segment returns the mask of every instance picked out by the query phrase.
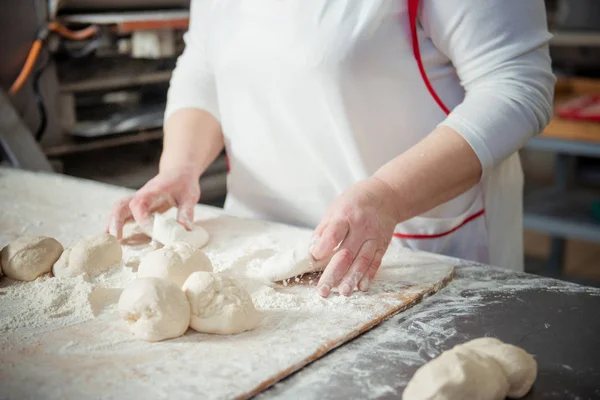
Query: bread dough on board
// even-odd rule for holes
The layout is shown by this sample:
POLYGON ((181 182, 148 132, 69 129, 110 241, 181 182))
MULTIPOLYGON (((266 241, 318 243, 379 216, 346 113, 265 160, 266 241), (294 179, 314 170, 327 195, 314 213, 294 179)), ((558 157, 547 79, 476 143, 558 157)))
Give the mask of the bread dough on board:
MULTIPOLYGON (((11 242, 3 248, 0 254, 0 261, 1 269, 8 278, 24 281, 32 281, 41 275, 50 272, 54 263, 59 259, 63 250, 63 246, 56 240, 50 237, 36 236, 23 236, 11 242)), ((1 277, 3 272, 0 272, 1 277)))
POLYGON ((192 272, 201 271, 211 272, 213 270, 211 261, 202 250, 193 247, 185 243, 174 243, 153 251, 143 257, 138 267, 137 274, 138 277, 155 277, 169 279, 181 287, 192 272))
POLYGON ((171 245, 178 242, 183 242, 195 248, 202 248, 208 243, 209 235, 207 231, 201 227, 195 225, 190 232, 187 230, 173 218, 162 214, 154 214, 153 226, 151 235, 153 239, 164 245, 171 245))
POLYGON ((277 253, 263 262, 260 269, 255 272, 255 277, 272 282, 277 282, 296 277, 308 273, 323 270, 329 260, 321 261, 314 261, 311 255, 310 250, 312 243, 312 239, 308 237, 300 240, 294 245, 287 249, 277 253))
POLYGON ((183 285, 183 290, 191 306, 191 328, 199 332, 230 335, 239 333, 256 328, 260 321, 260 316, 254 305, 250 296, 245 289, 238 285, 236 281, 229 277, 209 272, 193 272, 183 285))
POLYGON ((113 267, 120 266, 122 258, 122 249, 118 241, 114 236, 107 234, 99 234, 82 239, 71 248, 66 249, 55 264, 52 270, 55 277, 69 277, 82 275, 95 276, 107 271, 113 267))
POLYGON ((537 365, 533 357, 522 349, 512 345, 506 344, 497 339, 489 338, 480 338, 455 347, 445 352, 418 369, 408 384, 403 394, 403 400, 447 400, 462 399, 485 400, 501 400, 507 397, 514 398, 521 398, 529 392, 537 375, 537 365))
POLYGON ((119 299, 117 307, 121 316, 127 323, 130 330, 136 338, 151 342, 155 342, 178 337, 184 334, 189 327, 190 317, 190 306, 185 295, 179 286, 171 281, 159 278, 150 277, 136 279, 126 286, 119 299))

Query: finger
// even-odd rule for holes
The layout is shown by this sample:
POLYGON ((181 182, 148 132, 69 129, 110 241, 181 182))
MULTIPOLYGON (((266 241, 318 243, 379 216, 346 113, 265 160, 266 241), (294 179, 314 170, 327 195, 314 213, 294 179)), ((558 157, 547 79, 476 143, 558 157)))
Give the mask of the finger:
POLYGON ((132 215, 136 222, 143 230, 147 231, 151 230, 151 218, 152 213, 165 205, 165 203, 170 203, 172 207, 173 203, 169 196, 152 191, 139 191, 130 202, 129 205, 132 215))
POLYGON ((364 292, 368 290, 372 281, 374 278, 381 265, 383 256, 384 256, 386 250, 380 249, 375 252, 373 260, 369 268, 364 276, 358 284, 358 289, 364 292))
POLYGON ((193 225, 194 217, 194 210, 195 206, 198 202, 200 197, 200 189, 199 184, 189 188, 180 196, 175 198, 177 205, 178 210, 177 215, 177 221, 185 227, 186 229, 191 230, 193 225))
POLYGON ((134 196, 129 196, 122 199, 115 203, 111 211, 106 232, 114 236, 120 240, 122 236, 123 225, 133 217, 129 208, 129 203, 134 196))
POLYGON ((369 240, 363 243, 351 266, 345 274, 339 287, 340 294, 347 296, 351 294, 368 271, 375 257, 375 254, 379 246, 375 240, 369 240))
POLYGON ((193 225, 194 217, 194 208, 195 204, 190 202, 179 205, 177 213, 177 221, 184 226, 187 230, 191 230, 193 225))
POLYGON ((328 225, 329 224, 325 222, 318 225, 316 229, 313 232, 311 240, 311 249, 312 251, 312 246, 320 239, 324 231, 328 225))
POLYGON ((317 242, 312 246, 311 255, 317 260, 321 260, 331 256, 336 248, 345 238, 349 230, 349 223, 345 220, 334 220, 326 226, 317 242))
POLYGON ((347 249, 341 249, 334 254, 322 275, 317 286, 317 290, 322 297, 328 297, 331 291, 343 277, 354 259, 353 254, 347 249))

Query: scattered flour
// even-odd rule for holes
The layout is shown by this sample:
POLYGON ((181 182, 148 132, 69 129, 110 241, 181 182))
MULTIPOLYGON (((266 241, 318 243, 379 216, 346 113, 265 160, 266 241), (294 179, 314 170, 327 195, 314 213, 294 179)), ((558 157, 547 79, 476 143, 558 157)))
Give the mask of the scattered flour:
POLYGON ((133 279, 134 274, 126 269, 122 269, 87 280, 82 277, 70 277, 56 278, 46 274, 30 282, 24 282, 7 279, 5 276, 0 282, 0 331, 29 335, 38 332, 58 329, 93 319, 100 309, 113 304, 102 304, 103 298, 92 295, 100 289, 122 289, 127 281, 133 279))
POLYGON ((22 282, 5 279, 0 282, 0 294, 3 306, 0 312, 0 330, 13 332, 19 330, 29 333, 33 330, 46 328, 50 326, 55 330, 72 324, 85 321, 93 318, 92 310, 87 301, 88 297, 92 290, 92 284, 80 278, 66 278, 62 279, 52 278, 47 274, 31 282, 22 282))
MULTIPOLYGON (((214 209, 198 205, 195 216, 212 237, 204 250, 212 262, 215 271, 234 275, 251 294, 254 304, 264 314, 264 321, 253 331, 230 337, 189 332, 180 338, 157 344, 138 343, 116 319, 112 309, 124 285, 133 278, 140 258, 153 248, 147 243, 124 246, 124 269, 86 281, 81 278, 51 278, 46 275, 32 282, 18 282, 0 278, 0 350, 6 363, 0 360, 0 377, 8 385, 4 390, 15 398, 34 397, 54 398, 115 396, 122 397, 158 396, 176 393, 192 394, 196 397, 232 398, 244 392, 315 351, 322 351, 318 344, 343 335, 395 299, 383 297, 375 304, 370 296, 396 292, 411 293, 410 284, 427 284, 427 271, 431 266, 433 257, 399 251, 387 261, 402 266, 411 282, 387 284, 384 270, 367 295, 357 292, 351 299, 336 295, 324 300, 313 289, 299 286, 296 279, 289 280, 286 287, 254 279, 253 273, 265 260, 306 234, 304 230, 257 221, 244 221, 223 215, 214 209), (45 352, 30 355, 27 363, 22 363, 23 353, 44 346, 45 352), (201 363, 205 358, 216 363, 201 363)), ((535 289, 568 293, 586 291, 598 295, 598 291, 547 279, 517 277, 508 279, 504 272, 462 265, 456 280, 427 302, 397 316, 390 322, 350 343, 287 380, 284 391, 274 387, 270 395, 286 392, 284 398, 327 399, 318 389, 327 387, 332 381, 360 382, 360 391, 354 385, 340 386, 336 397, 363 398, 398 397, 398 391, 410 378, 410 371, 438 354, 443 343, 465 339, 456 329, 456 318, 471 318, 481 311, 482 303, 516 297, 523 291, 535 289), (398 372, 392 388, 382 372, 391 368, 398 372)), ((12 174, 0 168, 0 191, 11 196, 0 196, 0 246, 21 235, 41 235, 55 237, 66 246, 73 245, 77 238, 103 231, 109 206, 130 191, 100 184, 53 176, 12 174), (50 194, 38 202, 40 191, 50 194)), ((440 257, 446 263, 464 264, 459 261, 440 257)), ((139 233, 130 229, 131 237, 139 233)))

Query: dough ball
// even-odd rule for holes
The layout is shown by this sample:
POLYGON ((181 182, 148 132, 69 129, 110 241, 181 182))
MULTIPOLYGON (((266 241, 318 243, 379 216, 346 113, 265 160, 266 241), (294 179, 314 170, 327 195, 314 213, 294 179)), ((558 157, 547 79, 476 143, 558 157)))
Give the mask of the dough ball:
POLYGON ((209 258, 199 249, 194 248, 187 244, 183 243, 176 243, 153 251, 144 257, 138 267, 138 277, 157 277, 171 280, 181 287, 189 276, 194 272, 199 271, 212 271, 212 264, 209 258))
POLYGON ((189 266, 189 267, 194 269, 190 272, 202 271, 211 272, 213 269, 212 263, 206 254, 201 250, 190 245, 186 243, 180 242, 176 242, 170 245, 164 246, 172 249, 178 253, 181 258, 183 262, 189 266))
POLYGON ((537 376, 537 364, 534 358, 524 350, 518 347, 508 344, 506 344, 495 338, 479 338, 466 343, 458 347, 467 348, 488 356, 494 358, 501 366, 509 383, 509 390, 507 396, 513 398, 520 398, 526 395, 531 388, 537 376))
POLYGON ((63 251, 63 247, 59 242, 52 238, 39 236, 25 236, 17 239, 10 243, 1 250, 1 264, 3 272, 8 277, 12 279, 24 281, 30 281, 34 280, 41 275, 51 271, 53 265, 61 255, 63 251))
POLYGON ((122 250, 118 241, 114 236, 107 234, 100 234, 83 239, 73 246, 53 267, 53 274, 57 277, 67 277, 83 275, 96 276, 107 271, 113 267, 120 265, 122 258, 122 250))
POLYGON ((137 338, 151 342, 155 342, 178 337, 184 334, 189 326, 190 320, 190 306, 185 295, 179 286, 167 279, 152 278, 140 278, 133 281, 123 290, 119 299, 118 308, 121 316, 128 324, 131 331, 137 338))
POLYGON ((191 306, 191 327, 198 332, 221 334, 235 334, 254 329, 260 321, 259 313, 255 308, 250 295, 230 277, 221 276, 210 272, 193 272, 183 285, 183 290, 191 306))
POLYGON ((171 245, 178 242, 183 242, 195 248, 201 248, 206 245, 209 239, 209 236, 207 231, 200 227, 196 226, 190 231, 186 230, 183 226, 174 219, 161 214, 155 214, 154 219, 152 233, 152 238, 164 245, 171 245))
POLYGON ((492 358, 466 349, 459 351, 453 349, 443 353, 420 368, 409 382, 403 394, 403 400, 451 400, 462 399, 485 400, 501 400, 505 398, 509 385, 500 365, 492 358))

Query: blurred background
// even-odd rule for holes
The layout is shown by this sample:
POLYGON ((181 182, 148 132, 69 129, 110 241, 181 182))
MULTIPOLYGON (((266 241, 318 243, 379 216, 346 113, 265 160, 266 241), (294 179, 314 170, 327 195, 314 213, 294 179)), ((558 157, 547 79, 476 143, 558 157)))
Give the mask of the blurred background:
MULTIPOLYGON (((1 0, 0 5, 0 61, 0 163, 23 168, 49 169, 69 175, 137 189, 156 174, 161 147, 163 113, 170 74, 183 47, 182 35, 187 30, 189 0, 1 0)), ((556 89, 556 116, 543 134, 531 140, 521 152, 526 179, 524 228, 527 271, 600 287, 600 0, 547 0, 549 25, 554 35, 551 50, 555 72, 559 79, 556 89)), ((203 203, 221 206, 226 194, 226 162, 222 154, 201 179, 203 203)))

